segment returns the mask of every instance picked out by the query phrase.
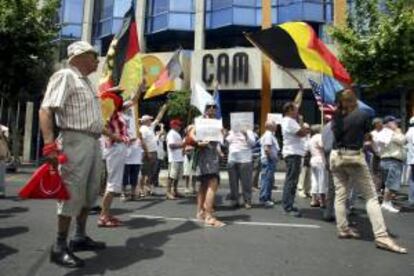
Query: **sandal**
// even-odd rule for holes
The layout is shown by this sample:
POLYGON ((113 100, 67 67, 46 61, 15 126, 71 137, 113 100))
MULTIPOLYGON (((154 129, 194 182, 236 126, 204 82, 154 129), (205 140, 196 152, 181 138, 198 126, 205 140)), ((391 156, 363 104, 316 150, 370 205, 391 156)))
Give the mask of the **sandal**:
POLYGON ((338 238, 341 239, 359 239, 360 237, 360 235, 357 230, 350 228, 346 229, 348 230, 340 231, 338 233, 338 238))
POLYGON ((403 254, 407 254, 407 249, 398 245, 393 239, 387 236, 385 237, 379 237, 375 239, 375 243, 377 248, 387 250, 396 253, 403 254))
POLYGON ((98 220, 98 227, 107 227, 109 228, 114 227, 118 227, 122 225, 122 222, 116 218, 112 216, 101 216, 98 220))
POLYGON ((204 221, 205 219, 205 215, 204 211, 199 211, 196 216, 196 219, 200 221, 204 221))
POLYGON ((208 216, 208 218, 207 216, 205 220, 204 223, 205 221, 205 226, 209 227, 218 228, 224 227, 226 224, 218 220, 214 217, 212 216, 208 216))

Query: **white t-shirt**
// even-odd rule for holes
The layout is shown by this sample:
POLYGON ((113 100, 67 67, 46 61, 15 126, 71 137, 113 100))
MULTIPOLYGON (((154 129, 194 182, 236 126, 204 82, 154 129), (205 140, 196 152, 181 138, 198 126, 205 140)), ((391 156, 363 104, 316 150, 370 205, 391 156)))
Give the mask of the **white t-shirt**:
POLYGON ((270 157, 274 160, 277 160, 278 157, 277 154, 280 149, 279 145, 277 140, 271 131, 267 130, 265 132, 260 139, 261 149, 261 158, 262 162, 267 160, 267 156, 265 152, 265 146, 269 146, 271 151, 270 157))
POLYGON ((297 155, 304 156, 306 152, 305 145, 305 140, 301 137, 296 134, 301 128, 297 121, 292 118, 285 116, 282 121, 282 125, 283 144, 283 148, 282 153, 284 157, 291 155, 297 155))
POLYGON ((127 147, 127 153, 125 161, 125 164, 138 164, 138 165, 142 164, 143 155, 143 151, 141 141, 138 139, 137 139, 127 147))
POLYGON ((379 155, 382 149, 383 146, 384 145, 379 142, 380 136, 381 131, 374 130, 369 134, 371 134, 373 141, 374 145, 374 149, 378 155, 379 155))
POLYGON ((406 162, 409 166, 410 165, 414 164, 414 127, 410 127, 405 136, 405 137, 407 141, 407 158, 406 162))
POLYGON ((316 134, 310 139, 309 144, 309 149, 311 153, 310 165, 313 167, 317 167, 325 165, 325 159, 322 140, 322 135, 320 134, 316 134))
POLYGON ((243 133, 239 132, 235 132, 231 130, 226 138, 226 140, 229 144, 228 162, 247 163, 252 162, 252 147, 255 143, 255 138, 253 132, 249 130, 247 132, 247 140, 243 133))
POLYGON ((183 142, 183 140, 181 136, 176 130, 172 129, 168 132, 166 139, 167 144, 168 160, 169 163, 176 162, 182 162, 184 161, 183 152, 183 148, 179 148, 173 149, 170 148, 170 145, 174 144, 178 144, 183 142))
POLYGON ((157 152, 157 140, 154 131, 155 125, 148 126, 144 125, 143 124, 140 128, 140 130, 142 137, 143 141, 145 144, 148 150, 148 152, 157 152))

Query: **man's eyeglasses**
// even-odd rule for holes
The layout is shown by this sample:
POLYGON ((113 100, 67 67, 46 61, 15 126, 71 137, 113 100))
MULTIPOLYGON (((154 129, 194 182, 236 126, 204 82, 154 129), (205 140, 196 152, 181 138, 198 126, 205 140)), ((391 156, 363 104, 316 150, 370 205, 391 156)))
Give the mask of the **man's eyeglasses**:
POLYGON ((217 105, 207 105, 206 107, 207 109, 214 108, 215 110, 216 106, 217 105))

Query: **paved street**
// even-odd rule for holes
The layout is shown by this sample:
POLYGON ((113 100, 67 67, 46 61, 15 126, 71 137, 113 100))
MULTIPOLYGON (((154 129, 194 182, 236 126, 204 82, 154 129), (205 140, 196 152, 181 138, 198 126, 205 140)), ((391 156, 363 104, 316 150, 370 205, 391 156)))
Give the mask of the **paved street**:
MULTIPOLYGON (((319 209, 309 209, 307 201, 299 200, 299 206, 303 207, 304 217, 299 219, 287 217, 282 213, 280 205, 276 205, 274 209, 264 209, 258 206, 251 210, 234 210, 225 207, 229 204, 224 200, 228 190, 226 180, 223 181, 218 200, 217 215, 228 223, 227 227, 218 230, 205 227, 192 219, 195 212, 194 199, 184 199, 176 201, 165 201, 159 196, 134 202, 121 203, 117 198, 114 203, 114 212, 125 221, 125 226, 115 229, 96 228, 96 216, 91 216, 88 231, 93 238, 106 241, 108 246, 106 251, 77 253, 88 262, 85 267, 77 270, 61 268, 48 262, 49 247, 55 238, 55 203, 51 201, 19 201, 16 196, 18 190, 30 175, 30 169, 20 173, 8 175, 8 198, 0 201, 0 267, 1 275, 142 275, 150 276, 155 275, 195 275, 199 276, 216 275, 371 275, 413 275, 414 267, 414 213, 411 209, 396 215, 385 214, 385 218, 391 232, 409 251, 409 255, 398 255, 376 249, 365 212, 359 201, 357 213, 352 219, 363 234, 362 240, 337 240, 334 224, 322 221, 319 209)), ((274 192, 275 200, 280 200, 280 189, 274 192)))

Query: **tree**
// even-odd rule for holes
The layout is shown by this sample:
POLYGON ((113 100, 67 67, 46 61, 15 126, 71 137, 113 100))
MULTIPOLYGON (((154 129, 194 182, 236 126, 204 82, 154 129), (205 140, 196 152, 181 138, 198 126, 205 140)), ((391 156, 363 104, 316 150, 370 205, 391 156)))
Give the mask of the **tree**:
POLYGON ((179 118, 184 121, 184 123, 188 124, 192 122, 192 119, 200 114, 198 110, 194 107, 190 105, 191 91, 189 90, 180 90, 171 93, 168 97, 168 103, 169 107, 167 113, 168 118, 172 119, 173 118, 179 118))
POLYGON ((12 151, 14 156, 18 156, 18 146, 17 148, 18 133, 15 110, 19 100, 38 97, 44 88, 53 68, 55 47, 53 41, 57 36, 58 27, 56 17, 60 1, 58 0, 46 0, 42 1, 34 0, 0 0, 0 85, 0 96, 5 102, 5 106, 11 109, 12 118, 12 136, 13 146, 12 151))
POLYGON ((367 86, 368 91, 380 92, 383 91, 392 91, 399 87, 404 87, 407 91, 414 90, 414 16, 413 1, 409 0, 391 0, 381 1, 381 5, 378 0, 355 0, 353 8, 350 9, 346 26, 336 26, 331 29, 331 34, 334 39, 339 45, 339 54, 341 59, 353 78, 354 82, 367 86))

